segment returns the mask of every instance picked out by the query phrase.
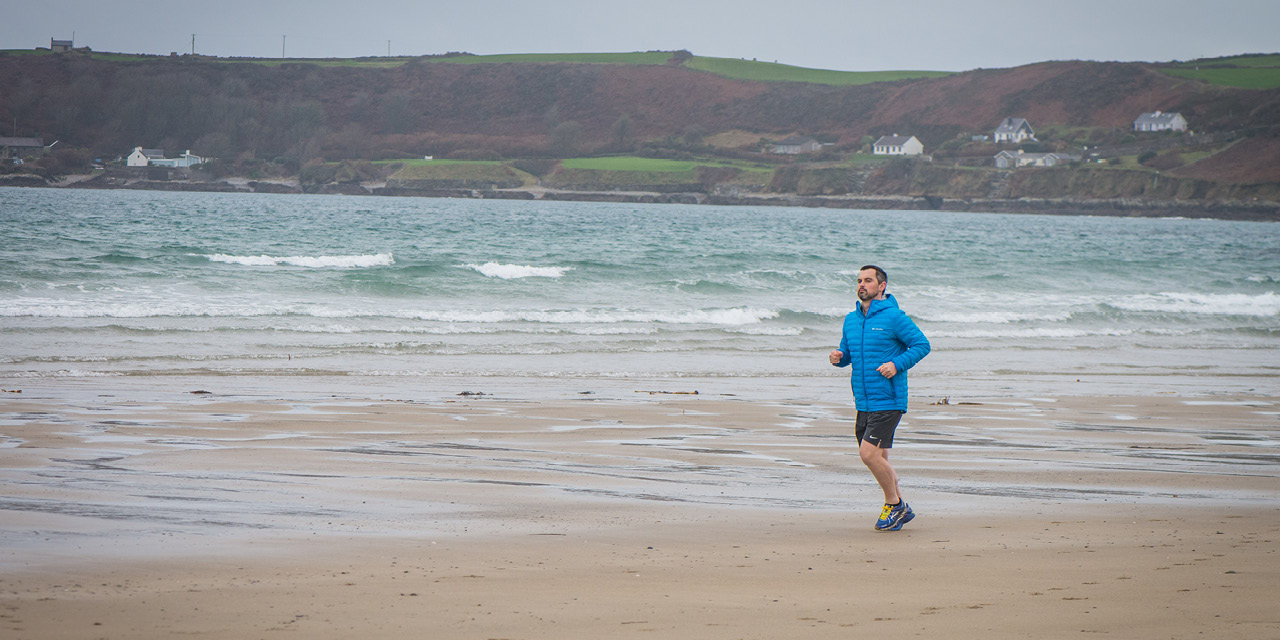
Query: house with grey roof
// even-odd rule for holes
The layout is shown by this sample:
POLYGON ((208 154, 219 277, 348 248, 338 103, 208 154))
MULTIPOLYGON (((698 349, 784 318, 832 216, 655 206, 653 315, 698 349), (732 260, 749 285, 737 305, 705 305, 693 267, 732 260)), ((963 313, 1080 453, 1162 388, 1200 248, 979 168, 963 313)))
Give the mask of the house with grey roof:
POLYGON ((1166 130, 1181 131, 1186 131, 1188 123, 1184 117, 1178 112, 1163 112, 1158 110, 1150 113, 1142 113, 1134 122, 1134 131, 1162 131, 1166 130))
POLYGON ((873 154, 878 155, 921 155, 924 149, 923 144, 914 136, 901 136, 895 133, 891 136, 882 136, 873 145, 873 154))
POLYGON ((203 163, 208 159, 192 154, 188 149, 184 153, 175 158, 156 158, 150 159, 150 165, 154 166, 180 168, 189 168, 203 163))
POLYGON ((126 159, 126 166, 133 167, 145 167, 149 166, 179 168, 186 168, 202 164, 210 159, 194 155, 189 150, 175 158, 166 158, 163 149, 146 149, 136 146, 126 159))
POLYGON ((821 148, 821 143, 812 137, 796 135, 798 136, 791 136, 777 143, 772 146, 771 152, 775 154, 793 154, 815 153, 821 148))
POLYGON ((55 52, 62 51, 71 51, 74 47, 74 40, 58 40, 51 38, 51 42, 50 49, 55 52))
POLYGON ((1020 118, 1006 117, 994 131, 994 141, 997 143, 1019 143, 1028 140, 1035 141, 1034 131, 1026 119, 1020 118))
POLYGON ((20 158, 33 155, 42 155, 45 149, 42 138, 18 137, 0 137, 0 158, 20 158))
POLYGON ((1064 165, 1074 162, 1079 162, 1083 159, 1081 155, 1056 152, 1042 153, 1029 153, 1021 150, 1013 151, 1003 150, 994 156, 994 163, 997 168, 1008 169, 1027 166, 1044 167, 1051 167, 1064 165))

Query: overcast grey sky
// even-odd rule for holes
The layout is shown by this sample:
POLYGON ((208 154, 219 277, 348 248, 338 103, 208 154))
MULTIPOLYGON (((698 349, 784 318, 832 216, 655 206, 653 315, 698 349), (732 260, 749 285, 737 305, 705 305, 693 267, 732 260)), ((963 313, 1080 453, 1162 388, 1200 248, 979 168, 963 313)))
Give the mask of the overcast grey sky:
POLYGON ((1049 60, 1169 61, 1247 53, 1280 53, 1280 0, 897 0, 645 0, 637 3, 602 0, 422 0, 0 0, 0 49, 48 47, 50 38, 69 39, 98 51, 156 54, 191 53, 193 33, 196 53, 223 56, 279 57, 283 50, 288 57, 354 57, 431 54, 458 50, 479 54, 514 53, 605 52, 688 49, 696 55, 756 59, 814 68, 849 70, 961 70, 1013 66, 1049 60))

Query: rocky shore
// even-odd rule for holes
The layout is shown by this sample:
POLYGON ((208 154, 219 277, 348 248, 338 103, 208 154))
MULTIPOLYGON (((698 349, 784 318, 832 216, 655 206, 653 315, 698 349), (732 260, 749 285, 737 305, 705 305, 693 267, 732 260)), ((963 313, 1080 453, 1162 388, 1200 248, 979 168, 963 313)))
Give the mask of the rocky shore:
POLYGON ((1094 199, 1082 198, 961 198, 927 195, 803 195, 782 193, 617 191, 605 190, 569 190, 538 187, 477 189, 467 188, 410 188, 379 183, 335 183, 319 185, 303 184, 296 180, 265 180, 229 179, 219 181, 122 179, 103 175, 74 176, 52 184, 37 175, 16 174, 0 176, 0 186, 94 189, 122 189, 237 193, 273 193, 486 199, 545 200, 595 202, 697 204, 729 206, 781 206, 844 209, 919 210, 1001 213, 1027 213, 1132 217, 1178 217, 1265 221, 1280 221, 1280 202, 1131 198, 1094 199))

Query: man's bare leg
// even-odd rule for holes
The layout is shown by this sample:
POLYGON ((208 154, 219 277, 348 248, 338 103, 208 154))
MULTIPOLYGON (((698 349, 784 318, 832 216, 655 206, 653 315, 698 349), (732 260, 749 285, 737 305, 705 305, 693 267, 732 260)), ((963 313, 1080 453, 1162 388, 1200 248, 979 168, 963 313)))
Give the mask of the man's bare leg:
POLYGON ((897 504, 901 498, 898 489, 898 478, 894 469, 888 459, 889 449, 879 447, 865 440, 860 444, 859 453, 861 459, 871 472, 882 489, 886 504, 897 504))

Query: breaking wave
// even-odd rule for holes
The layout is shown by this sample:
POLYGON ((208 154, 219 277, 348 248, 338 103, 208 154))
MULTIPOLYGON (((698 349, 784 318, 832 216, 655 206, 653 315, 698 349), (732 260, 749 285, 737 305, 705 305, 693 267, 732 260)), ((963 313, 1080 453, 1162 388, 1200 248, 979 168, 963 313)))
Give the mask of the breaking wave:
POLYGON ((488 277, 503 279, 516 279, 534 277, 561 278, 572 267, 541 267, 503 264, 492 262, 488 262, 482 265, 470 264, 460 265, 460 267, 474 270, 488 277))
POLYGON ((1259 295, 1239 294, 1195 294, 1166 292, 1156 294, 1131 296, 1110 301, 1107 305, 1124 311, 1248 316, 1259 317, 1271 317, 1280 315, 1280 296, 1273 292, 1267 292, 1259 295))
POLYGON ((279 257, 266 255, 252 256, 237 256, 218 253, 205 255, 210 261, 248 266, 273 266, 284 265, 311 268, 363 268, 387 266, 394 264, 393 253, 383 253, 367 255, 331 256, 299 256, 279 257))

